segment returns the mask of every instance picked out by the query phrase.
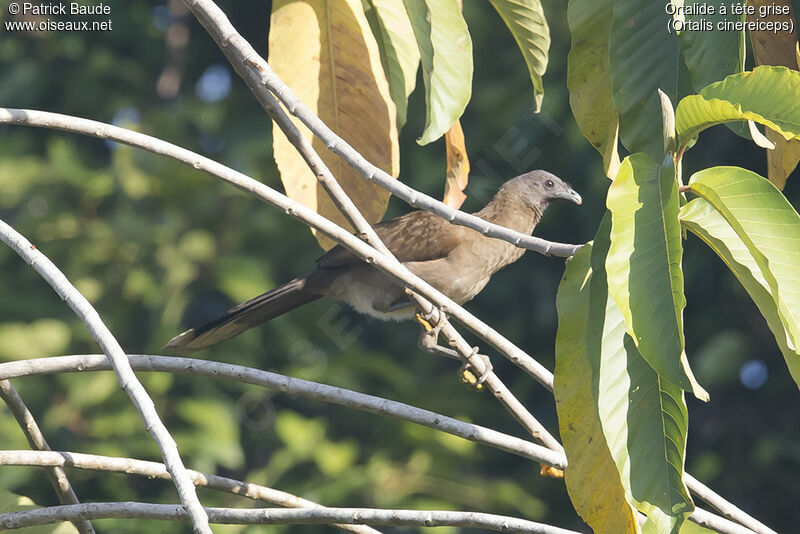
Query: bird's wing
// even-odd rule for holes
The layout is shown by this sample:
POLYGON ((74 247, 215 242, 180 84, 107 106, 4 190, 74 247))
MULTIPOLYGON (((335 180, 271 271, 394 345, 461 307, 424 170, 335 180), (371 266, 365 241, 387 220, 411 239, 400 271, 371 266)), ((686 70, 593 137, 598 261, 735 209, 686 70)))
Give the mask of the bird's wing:
MULTIPOLYGON (((463 232, 469 229, 451 224, 441 217, 425 211, 415 211, 375 225, 376 233, 400 262, 417 262, 433 260, 447 256, 461 241, 463 232)), ((362 261, 341 245, 337 245, 317 260, 318 266, 325 268, 356 264, 362 261)))

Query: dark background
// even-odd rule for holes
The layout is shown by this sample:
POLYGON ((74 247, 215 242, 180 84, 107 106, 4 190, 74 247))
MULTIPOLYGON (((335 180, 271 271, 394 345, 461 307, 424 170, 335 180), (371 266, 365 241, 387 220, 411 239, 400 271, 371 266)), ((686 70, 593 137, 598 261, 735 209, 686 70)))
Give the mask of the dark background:
MULTIPOLYGON (((191 168, 145 152, 68 133, 0 125, 0 216, 29 238, 82 290, 129 353, 160 353, 163 344, 180 330, 310 269, 320 250, 306 228, 278 211, 191 168)), ((275 487, 330 505, 460 509, 516 515, 588 532, 572 509, 562 481, 539 477, 537 464, 418 426, 211 378, 141 374, 189 466, 275 487)), ((72 114, 134 128, 204 154, 281 189, 271 152, 270 122, 203 29, 190 17, 175 19, 163 3, 113 2, 113 31, 102 33, 3 33, 0 42, 0 104, 72 114), (165 45, 166 29, 185 23, 188 34, 182 59, 165 45), (158 93, 157 81, 172 60, 179 74, 176 94, 158 93)), ((735 278, 699 240, 689 236, 685 252, 687 352, 700 382, 712 395, 708 405, 691 399, 687 467, 695 476, 778 531, 792 532, 800 493, 800 431, 797 423, 798 391, 763 319, 735 278)), ((486 2, 464 2, 475 51, 473 97, 462 120, 473 169, 465 209, 479 209, 504 179, 534 168, 544 168, 571 182, 584 197, 584 205, 554 204, 535 233, 545 238, 576 243, 591 239, 603 213, 607 184, 599 156, 581 136, 570 113, 565 78, 569 38, 563 2, 545 2, 553 40, 542 114, 531 115, 532 90, 523 59, 501 20, 486 2)), ((319 301, 201 354, 204 358, 253 366, 391 398, 521 436, 521 429, 489 395, 472 392, 458 382, 455 363, 426 355, 416 348, 417 325, 373 323, 335 303, 319 301)), ((40 422, 53 449, 158 459, 159 453, 111 373, 25 378, 14 382, 40 422)), ((0 361, 99 351, 83 326, 44 282, 9 249, 0 246, 0 361)), ((498 275, 468 307, 552 370, 556 326, 555 295, 564 260, 531 253, 498 275)), ((422 148, 415 143, 424 124, 424 95, 412 94, 408 123, 401 133, 401 180, 427 193, 441 197, 445 162, 442 140, 422 148)), ((177 501, 171 484, 127 475, 69 471, 81 500, 177 501)), ((721 126, 706 132, 685 158, 684 176, 711 165, 739 165, 765 174, 765 153, 721 126)), ((498 374, 551 431, 557 428, 552 396, 498 355, 490 352, 498 374)), ((237 28, 261 52, 266 52, 269 5, 227 1, 220 4, 237 28)), ((49 484, 36 468, 2 467, 0 489, 28 495, 41 505, 56 503, 49 484)), ((109 520, 96 522, 102 532, 190 532, 187 525, 109 520)), ((5 406, 0 411, 0 448, 28 448, 5 406)), ((250 506, 234 496, 199 490, 207 505, 250 506)), ((319 531, 327 527, 230 527, 218 532, 319 531)), ((795 171, 784 192, 796 208, 800 200, 800 181, 795 171)), ((408 211, 408 206, 392 198, 387 217, 408 211)))

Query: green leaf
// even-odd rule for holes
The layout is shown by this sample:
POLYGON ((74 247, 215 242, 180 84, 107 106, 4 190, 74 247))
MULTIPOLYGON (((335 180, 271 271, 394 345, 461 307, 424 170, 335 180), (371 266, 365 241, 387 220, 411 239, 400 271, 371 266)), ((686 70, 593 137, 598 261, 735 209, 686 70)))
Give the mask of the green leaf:
MULTIPOLYGON (((744 29, 740 31, 717 31, 717 24, 734 23, 741 20, 742 15, 735 15, 730 12, 722 16, 717 8, 713 14, 694 14, 685 16, 686 24, 696 24, 702 21, 712 24, 714 29, 710 31, 685 30, 678 33, 678 43, 690 75, 692 85, 695 91, 699 91, 709 84, 721 80, 727 76, 743 71, 746 49, 743 42, 746 37, 744 29)), ((740 5, 743 0, 734 0, 731 4, 740 5)))
POLYGON ((708 395, 695 380, 684 351, 683 321, 682 317, 685 300, 683 289, 681 228, 678 217, 679 209, 679 197, 671 159, 666 157, 666 164, 658 165, 645 154, 635 154, 623 160, 619 173, 609 189, 607 203, 612 215, 611 247, 606 265, 610 293, 625 318, 626 328, 644 358, 660 376, 689 391, 701 400, 708 400, 708 395))
POLYGON ((413 28, 421 58, 426 97, 426 123, 422 136, 416 141, 422 146, 440 138, 462 114, 471 96, 471 89, 473 69, 472 52, 472 44, 466 23, 456 0, 404 0, 404 4, 413 28))
POLYGON ((613 8, 613 0, 569 0, 567 19, 572 38, 572 43, 568 57, 567 78, 571 108, 578 126, 582 133, 603 158, 604 170, 607 176, 613 179, 619 169, 618 140, 619 119, 612 102, 611 85, 609 67, 609 41, 613 8))
MULTIPOLYGON (((608 217, 605 217, 590 251, 588 246, 579 251, 568 266, 558 293, 559 330, 556 343, 556 362, 555 390, 560 426, 569 463, 566 474, 568 489, 573 500, 580 494, 585 500, 582 504, 594 520, 613 518, 610 498, 621 483, 626 499, 647 515, 660 532, 676 532, 694 507, 682 480, 687 430, 687 413, 681 389, 658 375, 642 357, 625 329, 625 319, 609 293, 605 266, 610 245, 608 217), (570 490, 570 469, 580 469, 583 476, 595 475, 600 481, 588 479, 573 484, 578 487, 570 490), (608 454, 613 459, 615 471, 608 471, 608 454), (592 496, 581 494, 580 490, 601 494, 592 496), (603 434, 598 434, 597 422, 603 434)), ((626 531, 597 523, 590 523, 596 532, 622 532, 626 531)))
POLYGON ((657 90, 661 88, 673 101, 677 101, 678 81, 678 50, 676 36, 667 32, 665 28, 670 16, 665 13, 664 4, 650 0, 615 0, 610 41, 610 74, 614 107, 620 116, 619 134, 623 144, 631 153, 644 152, 659 162, 663 153, 662 131, 660 127, 661 111, 657 90))
POLYGON ((415 88, 417 71, 419 67, 420 55, 408 15, 403 6, 394 0, 370 0, 372 9, 367 11, 368 19, 379 47, 382 65, 389 85, 390 95, 397 108, 397 125, 398 131, 406 122, 408 98, 415 88))
POLYGON ((779 314, 776 300, 772 297, 771 289, 754 258, 730 224, 704 198, 696 198, 682 207, 680 217, 684 227, 702 239, 724 262, 731 270, 759 308, 775 338, 780 349, 783 354, 790 372, 796 383, 800 386, 800 355, 783 325, 779 314))
POLYGON ((628 502, 617 469, 605 440, 596 407, 596 378, 601 346, 587 344, 590 329, 603 329, 602 317, 591 314, 593 302, 597 304, 598 294, 590 290, 595 278, 589 264, 592 248, 590 243, 579 250, 569 262, 560 283, 557 298, 558 320, 559 326, 556 341, 556 364, 554 376, 554 391, 560 431, 569 463, 565 471, 566 487, 576 511, 595 532, 612 532, 622 534, 639 532, 634 510, 628 502))
MULTIPOLYGON (((746 255, 736 240, 728 238, 724 242, 735 260, 749 269, 755 282, 750 280, 734 271, 749 291, 758 305, 766 297, 763 293, 759 295, 754 285, 760 285, 771 296, 786 335, 782 336, 769 309, 762 310, 785 356, 790 351, 796 352, 800 338, 800 217, 793 207, 772 183, 752 171, 735 167, 713 167, 694 174, 690 181, 691 190, 699 195, 712 206, 726 221, 746 249, 746 255)), ((797 380, 796 354, 787 358, 787 363, 793 376, 797 380)))
MULTIPOLYGON (((683 63, 686 67, 687 77, 691 84, 692 90, 680 94, 680 98, 695 93, 711 83, 719 81, 731 74, 739 73, 744 71, 747 52, 747 32, 743 29, 739 31, 716 31, 717 23, 746 21, 746 14, 734 15, 729 12, 725 15, 720 15, 718 8, 713 15, 694 14, 685 16, 686 21, 709 20, 714 26, 714 31, 683 31, 678 34, 678 42, 683 63)), ((729 129, 744 139, 753 140, 746 121, 725 123, 729 129)), ((733 4, 743 4, 742 0, 734 0, 733 4)))
POLYGON ((547 68, 550 39, 549 29, 540 0, 491 0, 492 4, 506 24, 511 32, 522 53, 529 71, 534 90, 534 108, 537 114, 540 110, 544 92, 542 78, 547 68))
MULTIPOLYGON (((694 507, 683 480, 683 474, 688 426, 688 414, 681 389, 655 372, 637 349, 633 339, 625 332, 625 320, 618 306, 608 295, 609 286, 600 274, 596 285, 598 293, 605 289, 606 293, 597 297, 606 307, 602 316, 604 321, 600 336, 590 336, 587 342, 588 346, 601 346, 597 387, 597 408, 606 440, 630 499, 638 509, 647 515, 649 521, 655 524, 659 533, 677 532, 694 507)), ((607 235, 598 234, 592 259, 593 272, 602 273, 610 250, 607 235)))
POLYGON ((780 134, 786 139, 800 138, 800 106, 796 105, 800 97, 800 72, 788 68, 762 65, 750 71, 729 76, 722 81, 707 86, 696 95, 689 96, 681 100, 676 109, 676 125, 681 147, 685 146, 702 131, 712 126, 731 121, 751 120, 770 128, 780 134))

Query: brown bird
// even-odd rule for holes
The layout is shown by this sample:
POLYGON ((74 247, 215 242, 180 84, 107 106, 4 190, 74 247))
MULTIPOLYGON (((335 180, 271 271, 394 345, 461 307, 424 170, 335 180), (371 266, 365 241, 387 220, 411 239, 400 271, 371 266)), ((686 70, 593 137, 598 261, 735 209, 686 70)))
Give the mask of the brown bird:
MULTIPOLYGON (((384 320, 412 319, 415 309, 403 286, 388 275, 363 261, 338 244, 317 260, 316 270, 236 306, 217 318, 201 326, 189 329, 170 340, 166 347, 183 352, 190 352, 209 347, 321 297, 326 297, 346 302, 357 311, 384 320)), ((505 241, 489 237, 469 228, 452 224, 437 215, 424 211, 414 211, 375 225, 375 231, 388 248, 408 269, 459 304, 469 301, 481 291, 495 272, 519 259, 525 251, 505 241)), ((504 183, 489 203, 475 215, 489 222, 504 226, 525 234, 531 234, 551 200, 560 198, 581 204, 581 196, 559 178, 543 170, 537 170, 516 177, 504 183)))

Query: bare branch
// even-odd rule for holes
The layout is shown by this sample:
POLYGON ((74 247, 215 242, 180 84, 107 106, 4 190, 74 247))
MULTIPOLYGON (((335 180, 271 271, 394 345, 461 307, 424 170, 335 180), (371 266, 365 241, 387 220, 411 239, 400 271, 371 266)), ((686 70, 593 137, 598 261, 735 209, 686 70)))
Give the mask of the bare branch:
MULTIPOLYGON (((580 534, 573 531, 512 517, 481 513, 450 511, 429 511, 351 508, 318 508, 284 509, 265 508, 255 509, 205 508, 211 522, 229 524, 330 524, 337 523, 424 527, 451 526, 479 528, 505 532, 537 534, 580 534)), ((108 518, 125 518, 175 520, 183 520, 188 517, 182 506, 133 502, 117 502, 59 506, 28 511, 0 514, 0 528, 19 528, 63 521, 77 517, 93 519, 108 518)))
POLYGON ((294 94, 274 73, 268 64, 234 28, 222 10, 211 0, 183 0, 220 47, 257 96, 261 99, 248 80, 250 76, 256 76, 286 107, 290 113, 296 117, 333 152, 341 157, 367 179, 386 189, 414 207, 435 213, 453 223, 469 227, 485 235, 505 240, 517 246, 548 255, 567 257, 572 255, 582 246, 550 242, 540 238, 527 235, 488 222, 475 216, 451 208, 442 202, 409 187, 369 162, 329 128, 304 104, 294 94), (243 74, 243 69, 249 70, 251 74, 243 74))
MULTIPOLYGON (((754 531, 724 518, 718 516, 700 508, 696 508, 690 517, 695 523, 718 532, 729 534, 753 534, 754 531)), ((762 532, 760 530, 755 532, 762 532)))
MULTIPOLYGON (((687 472, 685 475, 685 481, 694 496, 704 501, 730 520, 737 522, 760 534, 778 534, 776 532, 740 509, 709 488, 687 472)), ((713 517, 709 512, 703 511, 703 513, 713 517)))
POLYGON ((6 223, 0 219, 0 239, 8 245, 42 276, 55 291, 81 319, 112 364, 120 385, 129 397, 141 416, 146 428, 160 449, 164 462, 171 474, 181 501, 191 517, 195 532, 206 534, 211 534, 206 514, 198 499, 193 485, 186 472, 175 442, 159 417, 153 402, 133 371, 123 350, 93 307, 50 260, 26 239, 6 223))
MULTIPOLYGON (((55 466, 54 468, 68 467, 98 471, 120 472, 154 478, 172 480, 163 463, 126 458, 111 457, 70 452, 14 451, 0 451, 0 465, 31 466, 55 466)), ((283 506, 292 508, 321 507, 318 503, 278 490, 221 476, 188 470, 189 475, 196 486, 201 486, 283 506)), ((357 525, 334 525, 342 529, 363 534, 380 534, 375 530, 369 527, 357 525)))
MULTIPOLYGON (((0 397, 3 399, 17 421, 29 444, 34 451, 52 451, 35 419, 14 387, 9 380, 0 380, 0 397)), ((56 465, 45 470, 61 504, 81 504, 63 469, 56 465)), ((77 520, 72 522, 81 534, 94 534, 95 530, 90 522, 86 520, 77 520)))
MULTIPOLYGON (((484 427, 395 401, 328 385, 243 366, 199 359, 148 355, 127 355, 131 364, 137 371, 166 372, 226 378, 279 391, 408 421, 437 430, 449 433, 474 442, 490 446, 542 463, 561 468, 566 468, 566 460, 564 456, 539 445, 484 427)), ((0 363, 0 379, 69 372, 108 370, 112 367, 103 354, 40 358, 0 363)))

